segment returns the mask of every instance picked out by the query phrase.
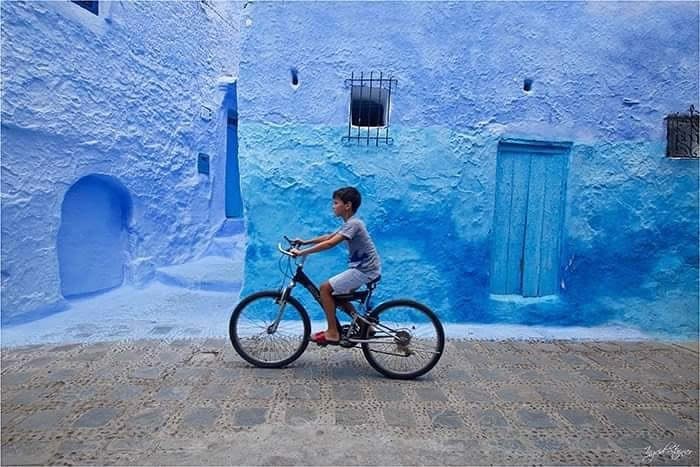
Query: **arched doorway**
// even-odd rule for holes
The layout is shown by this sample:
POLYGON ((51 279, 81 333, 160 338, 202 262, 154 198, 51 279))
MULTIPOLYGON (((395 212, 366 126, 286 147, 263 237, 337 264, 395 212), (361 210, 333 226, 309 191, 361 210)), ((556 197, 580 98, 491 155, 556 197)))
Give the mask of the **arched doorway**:
POLYGON ((57 244, 62 293, 64 297, 73 297, 107 290, 122 285, 124 277, 124 266, 127 258, 128 236, 127 228, 131 215, 131 198, 126 188, 115 177, 93 174, 80 179, 69 189, 64 198, 61 211, 61 222, 58 234, 57 244))

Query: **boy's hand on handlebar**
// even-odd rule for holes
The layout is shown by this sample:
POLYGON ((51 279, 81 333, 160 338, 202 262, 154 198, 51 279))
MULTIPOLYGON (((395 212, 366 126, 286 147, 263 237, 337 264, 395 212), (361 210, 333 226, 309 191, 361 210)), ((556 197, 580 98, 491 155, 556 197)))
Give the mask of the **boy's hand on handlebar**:
POLYGON ((299 245, 297 246, 305 245, 307 242, 302 239, 298 238, 296 238, 290 241, 294 245, 299 245))
POLYGON ((289 250, 290 253, 295 256, 302 256, 305 254, 303 250, 300 250, 296 248, 293 248, 289 250))

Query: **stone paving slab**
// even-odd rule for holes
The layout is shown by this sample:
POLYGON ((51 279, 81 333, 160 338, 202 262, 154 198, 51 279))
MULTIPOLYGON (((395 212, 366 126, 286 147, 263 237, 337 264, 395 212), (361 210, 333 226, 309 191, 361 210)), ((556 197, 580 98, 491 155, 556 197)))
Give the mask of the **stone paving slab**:
POLYGON ((3 349, 0 371, 2 390, 2 465, 74 464, 113 465, 489 465, 555 464, 560 465, 698 465, 698 345, 656 342, 528 341, 448 341, 443 359, 427 376, 415 381, 391 381, 374 372, 358 350, 310 347, 291 367, 277 370, 252 368, 237 356, 226 339, 144 340, 61 346, 50 345, 3 349))

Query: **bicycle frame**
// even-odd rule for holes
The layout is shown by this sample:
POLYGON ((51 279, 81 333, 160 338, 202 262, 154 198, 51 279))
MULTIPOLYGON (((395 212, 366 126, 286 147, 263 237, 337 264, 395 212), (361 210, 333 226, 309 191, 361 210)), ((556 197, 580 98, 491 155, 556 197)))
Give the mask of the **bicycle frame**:
MULTIPOLYGON (((422 376, 437 364, 445 348, 445 332, 437 315, 424 304, 407 298, 394 298, 372 306, 372 296, 380 277, 366 283, 367 290, 360 288, 333 295, 333 300, 327 295, 326 286, 317 287, 304 271, 306 255, 293 249, 300 246, 301 241, 292 241, 284 237, 290 244, 286 250, 278 243, 278 250, 289 258, 281 289, 261 290, 242 299, 233 310, 229 323, 229 337, 236 352, 249 363, 262 368, 283 368, 298 359, 312 341, 321 346, 332 345, 347 349, 359 349, 372 367, 389 378, 412 379, 422 376), (320 322, 312 323, 304 305, 291 294, 298 284, 302 285, 322 308, 333 303, 353 320, 350 324, 339 322, 340 339, 336 342, 310 336, 311 326, 320 326, 320 322), (292 271, 291 257, 297 270, 292 271)), ((333 314, 330 309, 326 317, 331 319, 330 327, 334 328, 333 314)))
POLYGON ((319 305, 321 305, 320 291, 308 276, 303 271, 303 261, 302 264, 297 264, 297 270, 290 283, 283 290, 281 298, 282 305, 286 304, 286 299, 290 296, 291 292, 296 285, 296 284, 300 284, 309 292, 319 305))
MULTIPOLYGON (((366 290, 360 286, 328 297, 326 286, 317 287, 303 270, 308 252, 296 250, 304 242, 285 238, 289 244, 286 250, 278 243, 279 252, 289 257, 286 270, 282 269, 284 276, 282 287, 271 290, 261 290, 242 299, 233 310, 229 323, 229 337, 236 352, 249 363, 262 368, 283 368, 298 359, 312 341, 321 346, 332 345, 347 349, 359 349, 372 367, 389 378, 414 379, 430 371, 438 362, 445 348, 445 332, 437 314, 424 304, 408 298, 394 298, 373 306, 372 297, 380 276, 366 283, 366 290), (321 326, 320 322, 312 323, 304 305, 291 294, 298 284, 302 285, 322 308, 325 303, 327 308, 332 302, 352 319, 351 324, 337 322, 340 333, 338 341, 325 341, 320 337, 310 337, 311 326, 321 326), (297 271, 292 271, 292 257, 297 271)), ((329 327, 334 328, 335 310, 329 310, 325 318, 331 320, 329 327)))
MULTIPOLYGON (((319 305, 323 307, 321 300, 319 288, 313 282, 303 271, 303 266, 307 257, 302 255, 300 263, 295 263, 297 267, 295 274, 289 284, 283 290, 280 300, 280 307, 276 318, 268 328, 268 333, 273 333, 276 331, 283 314, 287 302, 287 298, 291 295, 291 292, 297 284, 301 284, 312 296, 319 305)), ((387 327, 377 323, 371 323, 368 319, 355 311, 354 313, 350 313, 342 307, 341 309, 353 319, 352 325, 359 319, 368 325, 378 326, 390 335, 387 337, 393 337, 395 331, 387 327)), ((376 341, 382 337, 371 339, 348 339, 353 343, 361 343, 365 342, 376 341)), ((365 305, 368 312, 371 310, 371 306, 365 305)))
POLYGON ((291 295, 291 292, 297 284, 301 284, 312 296, 318 304, 322 307, 319 289, 307 275, 303 272, 303 265, 306 259, 304 255, 301 259, 301 263, 296 263, 297 267, 295 274, 289 284, 283 290, 280 300, 280 306, 278 314, 276 318, 270 327, 274 333, 283 314, 284 308, 287 302, 287 298, 291 295))

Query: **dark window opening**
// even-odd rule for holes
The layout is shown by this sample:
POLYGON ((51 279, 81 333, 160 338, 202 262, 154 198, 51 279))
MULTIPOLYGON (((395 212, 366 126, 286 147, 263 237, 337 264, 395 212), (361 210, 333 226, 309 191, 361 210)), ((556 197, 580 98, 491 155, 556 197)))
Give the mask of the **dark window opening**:
POLYGON ((385 127, 385 110, 383 105, 374 101, 359 99, 353 99, 351 103, 352 125, 355 126, 381 127, 385 127))
POLYGON ((209 175, 209 162, 210 160, 209 155, 203 153, 199 153, 198 156, 197 165, 198 169, 198 173, 206 175, 209 175))
POLYGON ((378 146, 380 142, 387 144, 393 144, 393 139, 389 137, 389 119, 391 106, 392 92, 396 87, 397 81, 391 77, 385 78, 384 73, 371 72, 368 74, 360 73, 359 77, 352 72, 350 79, 345 80, 346 87, 350 88, 350 100, 348 120, 348 134, 342 138, 344 142, 354 141, 367 144, 374 143, 378 146))
POLYGON ((700 159, 700 116, 692 104, 687 114, 672 114, 666 117, 667 143, 666 156, 670 158, 695 159, 700 159))
POLYGON ((90 1, 76 0, 72 0, 72 2, 87 10, 96 15, 99 15, 99 1, 90 1))

